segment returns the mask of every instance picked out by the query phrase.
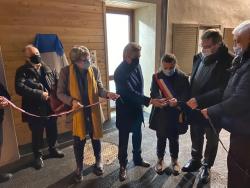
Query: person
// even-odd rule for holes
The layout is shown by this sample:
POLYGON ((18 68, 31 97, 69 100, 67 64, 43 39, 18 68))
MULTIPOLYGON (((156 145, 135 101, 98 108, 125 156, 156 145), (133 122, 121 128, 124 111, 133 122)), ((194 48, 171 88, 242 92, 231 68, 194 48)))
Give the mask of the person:
POLYGON ((235 59, 240 61, 234 61, 231 71, 231 76, 225 91, 221 93, 214 94, 212 98, 219 100, 222 98, 221 102, 202 110, 204 117, 208 119, 209 118, 216 127, 221 127, 227 130, 231 133, 229 151, 227 159, 228 173, 228 188, 236 188, 234 187, 247 188, 250 186, 250 152, 249 148, 250 144, 250 103, 249 99, 250 93, 250 19, 240 24, 233 30, 234 40, 234 49, 237 56, 235 59))
MULTIPOLYGON (((214 104, 219 101, 214 101, 210 96, 212 94, 224 89, 227 83, 229 78, 229 74, 228 69, 230 68, 233 56, 228 50, 228 49, 222 40, 222 36, 218 30, 212 29, 208 29, 202 34, 201 39, 202 52, 194 56, 193 66, 190 84, 191 84, 191 98, 186 104, 192 109, 200 109, 205 108, 214 104)), ((210 170, 214 163, 217 154, 218 144, 218 140, 216 136, 211 128, 208 123, 204 118, 196 118, 195 117, 196 121, 191 122, 191 131, 192 150, 191 152, 192 158, 182 169, 183 172, 190 172, 197 171, 202 165, 201 171, 199 175, 199 181, 203 184, 207 184, 210 180, 210 170), (206 146, 204 155, 204 159, 202 163, 201 162, 203 150, 204 134, 206 135, 206 146)), ((218 127, 217 134, 219 134, 220 130, 218 127)))
MULTIPOLYGON (((4 108, 8 106, 8 102, 4 100, 3 96, 4 97, 8 99, 10 99, 10 95, 9 94, 5 88, 2 84, 1 82, 0 85, 0 159, 2 155, 3 139, 3 126, 4 112, 4 108)), ((3 173, 1 174, 0 175, 0 183, 7 181, 11 179, 13 175, 9 173, 3 173)))
MULTIPOLYGON (((103 86, 99 69, 95 65, 90 62, 90 52, 86 47, 82 46, 74 46, 71 50, 69 55, 72 63, 68 66, 64 67, 61 71, 57 89, 57 96, 62 102, 76 110, 84 106, 90 105, 98 102, 100 97, 115 100, 120 96, 114 93, 106 91, 103 86)), ((76 111, 73 115, 67 117, 73 127, 74 145, 74 151, 76 162, 77 168, 75 174, 75 181, 79 182, 83 180, 83 161, 84 147, 86 143, 86 136, 88 133, 91 139, 95 157, 96 161, 94 168, 94 173, 99 176, 104 173, 102 158, 101 153, 101 138, 103 134, 102 129, 102 113, 101 109, 100 104, 90 107, 86 108, 76 111)))
POLYGON ((172 54, 166 54, 162 57, 161 64, 161 68, 159 72, 153 75, 152 79, 151 90, 151 98, 165 98, 164 93, 158 83, 159 79, 163 81, 165 87, 167 87, 171 91, 172 99, 169 95, 169 104, 163 108, 153 107, 150 116, 149 127, 156 131, 157 141, 157 152, 158 160, 154 170, 159 174, 162 174, 164 171, 164 157, 167 138, 169 142, 169 147, 171 159, 171 168, 174 175, 178 175, 181 169, 178 162, 179 144, 179 135, 178 126, 183 126, 178 124, 179 120, 180 113, 180 109, 177 108, 177 101, 186 102, 190 97, 190 89, 188 77, 180 70, 177 67, 177 62, 176 57, 172 54))
MULTIPOLYGON (((24 50, 24 52, 26 59, 26 63, 18 68, 16 72, 15 81, 15 85, 16 93, 22 97, 22 107, 25 111, 36 114, 36 115, 45 116, 52 114, 52 111, 49 104, 49 97, 52 90, 58 78, 55 71, 51 70, 47 65, 42 62, 40 54, 37 48, 31 45, 27 45, 24 50)), ((32 134, 32 148, 34 156, 34 166, 37 170, 44 166, 42 149, 43 145, 43 134, 45 128, 49 150, 49 157, 58 158, 64 157, 64 155, 61 151, 56 148, 57 134, 57 118, 51 118, 41 117, 39 118, 30 116, 23 113, 22 116, 22 120, 28 123, 30 129, 32 134)))
POLYGON ((119 180, 124 181, 127 177, 127 173, 126 169, 127 163, 127 153, 128 145, 129 133, 132 132, 133 155, 133 159, 135 166, 148 167, 151 165, 142 159, 141 152, 141 146, 142 136, 141 125, 144 121, 143 114, 143 105, 146 106, 153 104, 160 107, 165 105, 166 101, 165 99, 152 99, 144 95, 143 90, 143 77, 141 67, 139 63, 139 59, 141 55, 141 46, 133 42, 126 45, 123 52, 123 61, 116 69, 114 75, 114 79, 116 87, 117 94, 121 96, 120 100, 116 100, 116 125, 119 131, 119 140, 118 157, 120 165, 119 180))

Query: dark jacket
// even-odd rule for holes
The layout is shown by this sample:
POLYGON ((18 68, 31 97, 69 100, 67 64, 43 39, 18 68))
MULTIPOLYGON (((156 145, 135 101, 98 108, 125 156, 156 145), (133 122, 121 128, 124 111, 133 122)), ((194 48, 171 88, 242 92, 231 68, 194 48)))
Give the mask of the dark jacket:
MULTIPOLYGON (((5 98, 10 99, 10 95, 9 94, 3 85, 0 83, 0 96, 4 96, 5 98)), ((1 109, 0 107, 0 124, 3 120, 4 114, 4 109, 1 109)))
POLYGON ((149 106, 150 101, 149 97, 144 96, 143 89, 143 78, 140 65, 138 64, 128 64, 125 60, 116 68, 114 75, 114 79, 116 87, 116 92, 122 97, 116 101, 116 125, 119 130, 123 128, 130 131, 134 122, 139 121, 144 122, 143 113, 143 105, 149 106))
MULTIPOLYGON (((178 120, 180 111, 176 108, 170 107, 168 106, 163 108, 153 107, 150 116, 149 124, 151 129, 156 130, 158 138, 159 137, 174 137, 178 136, 178 120)), ((178 101, 185 102, 190 98, 190 87, 189 83, 188 78, 184 73, 177 69, 174 75, 170 77, 165 76, 163 72, 162 71, 158 73, 157 74, 158 79, 163 79, 163 80, 167 79, 167 80, 171 85, 174 92, 175 96, 174 96, 178 101)), ((154 74, 152 78, 151 91, 151 97, 154 98, 164 98, 164 96, 160 90, 160 89, 157 83, 154 74)))
MULTIPOLYGON (((232 133, 240 134, 245 135, 250 135, 250 102, 249 98, 250 94, 250 48, 244 54, 239 63, 235 63, 231 70, 231 76, 227 86, 223 94, 222 102, 213 106, 208 108, 208 114, 217 125, 222 127, 232 133)), ((221 95, 218 94, 213 96, 213 98, 218 98, 218 100, 221 100, 221 95)))
MULTIPOLYGON (((41 69, 41 74, 38 73, 32 65, 28 62, 27 63, 18 68, 16 72, 15 82, 15 86, 16 92, 18 95, 22 96, 22 108, 28 112, 33 113, 37 115, 45 116, 51 114, 52 112, 50 107, 48 101, 43 100, 42 96, 44 91, 48 92, 50 94, 53 88, 56 84, 57 78, 58 78, 56 72, 51 70, 51 68, 44 64, 42 64, 41 69)), ((31 121, 35 118, 24 114, 22 114, 23 120, 25 122, 29 122, 31 121)))
POLYGON ((223 91, 227 84, 230 74, 227 70, 231 67, 231 63, 234 57, 231 53, 229 53, 228 49, 223 43, 222 45, 215 54, 213 54, 209 56, 204 59, 204 70, 198 80, 198 81, 195 82, 195 78, 198 68, 202 61, 202 57, 201 53, 200 53, 195 56, 194 56, 192 73, 190 82, 191 86, 191 97, 195 97, 197 101, 198 105, 198 108, 202 109, 210 106, 215 104, 219 102, 211 99, 211 95, 214 95, 214 93, 221 93, 221 91, 223 91))

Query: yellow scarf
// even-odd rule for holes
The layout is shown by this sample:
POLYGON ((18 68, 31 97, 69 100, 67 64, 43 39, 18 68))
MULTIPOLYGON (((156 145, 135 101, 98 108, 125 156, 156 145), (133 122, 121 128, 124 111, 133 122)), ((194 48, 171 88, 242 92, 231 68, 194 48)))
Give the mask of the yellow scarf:
MULTIPOLYGON (((73 114, 73 136, 77 136, 78 137, 82 140, 86 138, 86 128, 84 118, 84 112, 83 110, 79 110, 73 114)), ((101 107, 100 105, 96 105, 92 107, 91 108, 92 125, 93 135, 93 139, 100 139, 103 135, 102 130, 101 111, 101 107)), ((90 66, 87 73, 88 89, 88 96, 90 104, 91 104, 95 103, 99 101, 98 90, 97 84, 93 70, 90 66)), ((76 99, 82 103, 82 97, 80 96, 80 92, 77 78, 76 73, 74 69, 74 65, 72 63, 69 68, 69 86, 70 96, 71 96, 76 99)))

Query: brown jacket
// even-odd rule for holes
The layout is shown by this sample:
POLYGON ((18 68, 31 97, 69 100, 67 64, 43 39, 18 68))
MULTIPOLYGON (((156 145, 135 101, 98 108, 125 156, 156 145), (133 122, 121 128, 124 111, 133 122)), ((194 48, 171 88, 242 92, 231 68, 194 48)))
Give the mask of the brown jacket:
MULTIPOLYGON (((70 95, 68 84, 69 80, 69 66, 65 66, 67 67, 62 68, 60 74, 58 83, 57 88, 57 97, 65 104, 69 106, 73 106, 72 105, 73 98, 70 95)), ((95 77, 97 84, 98 89, 99 97, 103 98, 107 98, 107 91, 104 87, 101 80, 101 76, 100 71, 96 66, 92 65, 91 66, 93 69, 95 76, 95 77)), ((66 124, 71 126, 72 124, 73 119, 72 118, 72 114, 68 115, 67 114, 66 123, 66 124)), ((103 112, 101 109, 102 122, 104 122, 104 117, 103 112)))

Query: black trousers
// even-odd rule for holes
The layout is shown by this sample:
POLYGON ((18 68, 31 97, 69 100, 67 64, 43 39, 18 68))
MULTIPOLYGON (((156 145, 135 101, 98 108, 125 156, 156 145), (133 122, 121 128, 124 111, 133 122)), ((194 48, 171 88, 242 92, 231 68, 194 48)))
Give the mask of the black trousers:
POLYGON ((157 154, 158 158, 164 158, 165 152, 167 142, 167 138, 169 142, 169 149, 171 158, 176 159, 178 159, 179 147, 179 136, 175 136, 177 137, 168 137, 170 138, 162 137, 158 137, 157 140, 157 154))
POLYGON ((234 187, 243 188, 249 188, 250 186, 250 137, 248 136, 237 135, 231 134, 230 139, 230 147, 228 156, 227 160, 228 168, 228 188, 236 188, 234 187))
POLYGON ((50 150, 54 148, 57 140, 57 119, 55 118, 45 119, 47 118, 37 118, 29 122, 29 127, 32 133, 32 148, 35 158, 40 157, 42 154, 41 150, 43 146, 43 136, 44 130, 45 128, 46 134, 47 142, 50 150))
MULTIPOLYGON (((199 161, 203 158, 202 151, 203 153, 204 135, 206 136, 206 146, 204 155, 204 159, 203 163, 208 165, 208 167, 212 167, 214 163, 217 154, 218 146, 218 139, 216 135, 213 131, 209 124, 205 125, 205 126, 201 124, 193 124, 195 125, 191 125, 191 133, 192 149, 191 153, 192 157, 192 159, 199 161)), ((218 135, 221 129, 216 129, 218 135)))
MULTIPOLYGON (((74 137, 74 151, 76 162, 77 167, 80 173, 81 172, 82 174, 83 166, 84 148, 86 143, 86 139, 81 140, 79 137, 75 136, 74 137)), ((93 139, 92 134, 88 134, 90 135, 93 149, 96 160, 100 160, 101 158, 101 142, 102 141, 93 139)))
MULTIPOLYGON (((140 163, 142 160, 141 153, 141 149, 142 135, 141 126, 142 122, 140 121, 135 121, 133 124, 131 132, 132 132, 132 137, 133 155, 133 159, 135 163, 140 163)), ((129 130, 121 129, 119 131, 119 147, 118 156, 119 162, 121 166, 126 167, 128 161, 127 158, 128 154, 127 153, 129 136, 130 132, 129 130)))

